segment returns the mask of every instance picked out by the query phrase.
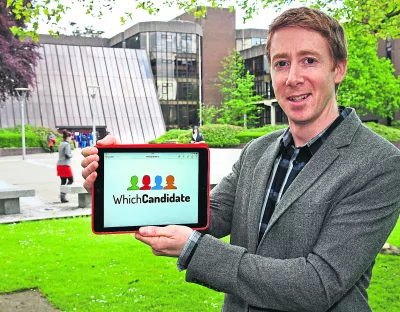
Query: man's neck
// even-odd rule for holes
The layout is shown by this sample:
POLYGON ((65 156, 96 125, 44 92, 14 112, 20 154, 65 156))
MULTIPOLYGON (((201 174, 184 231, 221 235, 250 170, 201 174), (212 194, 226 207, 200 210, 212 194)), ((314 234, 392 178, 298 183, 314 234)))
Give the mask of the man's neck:
POLYGON ((308 142, 315 137, 330 125, 339 115, 339 111, 337 105, 336 105, 329 110, 320 115, 316 120, 305 123, 300 123, 289 120, 290 131, 294 140, 295 146, 303 146, 308 142))

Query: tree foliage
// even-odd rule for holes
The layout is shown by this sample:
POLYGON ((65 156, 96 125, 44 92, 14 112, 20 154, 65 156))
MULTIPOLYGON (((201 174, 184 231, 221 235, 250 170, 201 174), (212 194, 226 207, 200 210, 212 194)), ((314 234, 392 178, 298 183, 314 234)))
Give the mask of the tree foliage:
POLYGON ((348 53, 349 53, 347 74, 345 79, 340 86, 338 97, 338 102, 342 105, 355 107, 359 113, 364 114, 371 112, 382 117, 393 118, 393 114, 399 110, 400 106, 400 77, 395 78, 393 65, 389 59, 385 58, 380 58, 377 56, 378 42, 376 38, 370 34, 359 35, 360 30, 353 26, 346 29, 349 47, 348 53))
MULTIPOLYGON (((362 26, 362 31, 370 32, 375 36, 385 39, 389 36, 396 38, 400 36, 400 1, 394 0, 299 0, 304 5, 316 7, 324 10, 341 21, 356 25, 362 26)), ((31 23, 31 28, 27 30, 17 26, 13 28, 13 32, 21 36, 27 34, 36 39, 39 23, 43 18, 46 23, 55 25, 63 18, 70 7, 68 4, 81 4, 87 14, 101 18, 105 11, 112 11, 116 0, 104 0, 100 1, 86 0, 73 0, 69 1, 59 0, 36 0, 34 6, 24 0, 7 0, 7 6, 10 6, 16 15, 31 23)), ((205 5, 213 7, 226 7, 228 0, 163 0, 159 1, 123 0, 128 8, 142 9, 154 16, 163 8, 175 5, 179 8, 194 13, 197 17, 204 16, 206 11, 205 5)), ((244 11, 244 22, 258 14, 258 10, 267 7, 274 8, 278 11, 294 3, 296 0, 236 0, 235 6, 229 6, 230 9, 239 8, 244 11)), ((128 10, 120 18, 122 24, 133 17, 133 12, 128 10)))
MULTIPOLYGON (((36 49, 39 46, 31 40, 21 41, 20 38, 14 36, 10 29, 13 26, 24 28, 24 23, 23 19, 17 18, 16 14, 12 12, 7 8, 4 0, 0 0, 0 100, 5 101, 6 97, 11 96, 16 96, 17 94, 14 89, 17 87, 26 87, 34 85, 35 79, 34 67, 36 66, 39 55, 36 49)), ((25 1, 24 4, 28 5, 30 1, 25 1)))
POLYGON ((220 123, 236 125, 241 125, 246 127, 247 123, 255 123, 258 111, 257 103, 261 101, 262 97, 254 94, 253 85, 254 87, 254 75, 250 74, 249 71, 245 71, 244 62, 238 51, 234 50, 222 61, 223 70, 217 75, 220 82, 217 86, 219 87, 222 97, 221 109, 219 111, 219 118, 216 119, 220 123))

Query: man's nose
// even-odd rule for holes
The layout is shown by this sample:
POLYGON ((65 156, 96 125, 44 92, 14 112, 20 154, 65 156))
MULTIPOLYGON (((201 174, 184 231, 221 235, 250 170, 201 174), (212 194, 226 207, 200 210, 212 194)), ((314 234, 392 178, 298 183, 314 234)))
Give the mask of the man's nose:
POLYGON ((287 86, 291 86, 293 87, 303 83, 304 81, 304 79, 301 72, 301 69, 297 66, 293 64, 290 67, 287 78, 286 83, 287 86))

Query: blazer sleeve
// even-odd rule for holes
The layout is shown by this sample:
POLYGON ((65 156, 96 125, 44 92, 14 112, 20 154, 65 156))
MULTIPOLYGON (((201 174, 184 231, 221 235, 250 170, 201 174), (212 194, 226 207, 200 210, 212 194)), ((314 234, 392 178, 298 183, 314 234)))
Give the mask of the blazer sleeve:
POLYGON ((234 204, 237 185, 241 166, 248 152, 248 148, 253 140, 244 147, 237 162, 232 166, 232 172, 221 180, 211 192, 210 201, 210 225, 208 229, 200 232, 210 234, 218 238, 224 237, 230 234, 232 215, 232 211, 234 204))
MULTIPOLYGON (((400 158, 398 154, 382 160, 369 170, 362 180, 352 182, 353 190, 342 200, 336 204, 325 218, 324 225, 312 252, 303 257, 288 259, 274 259, 248 253, 245 248, 228 244, 210 235, 205 235, 193 255, 187 271, 186 280, 207 286, 220 291, 234 295, 251 305, 263 309, 273 309, 285 311, 325 311, 346 294, 360 279, 362 275, 373 263, 378 253, 398 220, 400 208, 400 158)), ((222 226, 222 230, 215 229, 213 224, 212 233, 223 234, 229 233, 230 209, 232 202, 219 199, 212 204, 217 208, 218 226, 222 226)), ((234 193, 238 164, 235 164, 233 173, 223 183, 223 187, 234 193)))

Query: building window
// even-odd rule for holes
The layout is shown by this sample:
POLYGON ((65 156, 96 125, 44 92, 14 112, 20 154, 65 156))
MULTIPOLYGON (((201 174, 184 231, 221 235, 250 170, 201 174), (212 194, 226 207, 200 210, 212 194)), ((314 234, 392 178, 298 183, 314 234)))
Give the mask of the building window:
POLYGON ((261 44, 266 44, 266 39, 264 38, 252 38, 251 41, 252 46, 258 45, 261 44))

